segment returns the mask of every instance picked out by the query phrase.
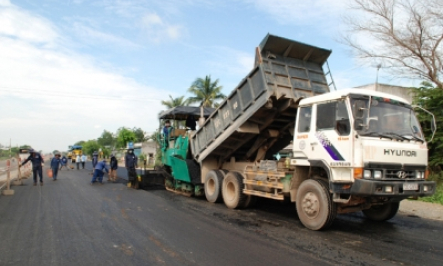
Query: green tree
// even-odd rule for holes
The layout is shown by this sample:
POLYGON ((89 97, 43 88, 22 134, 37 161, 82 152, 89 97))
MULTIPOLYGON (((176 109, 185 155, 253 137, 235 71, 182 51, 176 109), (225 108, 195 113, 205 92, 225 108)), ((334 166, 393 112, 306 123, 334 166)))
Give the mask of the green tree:
POLYGON ((87 155, 92 156, 93 152, 98 151, 101 147, 99 143, 95 140, 89 140, 85 142, 84 141, 83 148, 83 153, 87 155))
POLYGON ((57 150, 55 150, 51 153, 55 155, 57 153, 59 153, 59 151, 57 150))
POLYGON ((115 146, 116 140, 112 132, 105 130, 104 130, 100 137, 97 140, 97 141, 100 145, 104 147, 104 146, 108 146, 112 148, 115 146))
POLYGON ((133 131, 135 135, 136 139, 135 141, 138 142, 143 142, 147 140, 147 138, 145 136, 145 132, 140 128, 135 128, 134 126, 133 131))
POLYGON ((122 127, 118 129, 117 134, 117 146, 121 148, 125 148, 128 142, 135 142, 136 138, 136 136, 132 130, 122 127))
POLYGON ((106 147, 102 147, 101 150, 102 148, 103 155, 105 158, 109 158, 111 153, 111 149, 106 147))
POLYGON ((193 97, 189 97, 188 102, 191 103, 199 103, 199 106, 208 107, 215 107, 216 101, 225 99, 227 97, 221 93, 222 86, 218 85, 219 80, 211 81, 211 76, 207 76, 204 78, 197 78, 192 84, 188 91, 194 95, 193 97))
MULTIPOLYGON (((440 168, 443 168, 443 131, 441 130, 443 127, 443 110, 441 107, 443 104, 443 89, 433 87, 430 82, 423 82, 421 87, 417 88, 414 97, 414 103, 420 106, 433 113, 436 119, 437 129, 441 129, 436 131, 433 141, 428 143, 429 155, 429 165, 433 168, 440 165, 440 168)), ((430 121, 430 115, 417 109, 417 114, 422 126, 425 136, 432 136, 432 133, 430 125, 431 124, 426 121, 430 121)))
POLYGON ((181 96, 176 98, 173 98, 170 94, 169 96, 170 100, 166 101, 161 100, 161 104, 167 107, 168 109, 171 108, 178 106, 189 106, 188 99, 184 100, 185 96, 181 96))

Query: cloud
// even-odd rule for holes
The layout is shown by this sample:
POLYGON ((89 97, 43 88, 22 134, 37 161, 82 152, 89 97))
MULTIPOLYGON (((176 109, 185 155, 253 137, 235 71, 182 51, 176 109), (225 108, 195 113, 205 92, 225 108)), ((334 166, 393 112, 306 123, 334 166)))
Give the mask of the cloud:
POLYGON ((9 0, 0 0, 0 6, 11 6, 11 4, 9 0))
POLYGON ((81 38, 86 42, 91 43, 98 42, 102 45, 113 46, 117 45, 117 46, 129 48, 140 48, 141 46, 124 38, 103 32, 87 26, 79 22, 74 22, 72 26, 73 31, 81 38))
POLYGON ((147 37, 153 42, 158 43, 169 40, 177 40, 184 35, 186 31, 185 27, 181 25, 177 24, 171 24, 163 20, 158 14, 154 13, 149 13, 144 15, 141 19, 141 27, 144 31, 147 37))
MULTIPOLYGON (((13 5, 6 5, 2 0, 0 7, 0 83, 0 123, 1 127, 0 142, 5 144, 12 137, 15 144, 29 144, 43 150, 65 149, 73 137, 81 135, 84 140, 97 138, 97 125, 112 131, 122 126, 130 127, 147 125, 146 131, 154 131, 157 126, 157 112, 152 110, 161 110, 160 99, 169 92, 137 83, 132 79, 124 76, 90 56, 79 53, 62 46, 65 37, 57 27, 44 18, 32 14, 13 5)), ((113 37, 91 31, 88 33, 104 39, 113 37)))
POLYGON ((54 44, 58 38, 58 33, 49 21, 44 18, 37 16, 16 7, 4 0, 0 5, 0 36, 7 36, 34 43, 54 45, 54 44))

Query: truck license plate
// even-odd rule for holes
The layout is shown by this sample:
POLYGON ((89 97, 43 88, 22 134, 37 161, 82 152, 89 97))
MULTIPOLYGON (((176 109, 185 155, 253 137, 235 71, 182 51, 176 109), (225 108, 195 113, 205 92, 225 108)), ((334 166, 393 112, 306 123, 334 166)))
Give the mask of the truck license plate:
POLYGON ((403 185, 403 190, 418 190, 418 183, 406 183, 404 184, 403 185))

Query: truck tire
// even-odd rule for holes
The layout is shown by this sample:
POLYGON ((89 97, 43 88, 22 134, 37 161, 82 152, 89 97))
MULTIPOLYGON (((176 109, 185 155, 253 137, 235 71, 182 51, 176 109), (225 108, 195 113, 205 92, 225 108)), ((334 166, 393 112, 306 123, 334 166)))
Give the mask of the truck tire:
POLYGON ((382 205, 375 205, 368 209, 364 210, 362 210, 363 214, 369 219, 373 221, 379 221, 377 222, 386 221, 394 217, 397 213, 398 212, 400 203, 398 202, 392 202, 390 203, 386 203, 382 205))
POLYGON ((246 195, 245 194, 246 198, 245 202, 241 208, 249 208, 255 206, 255 205, 257 201, 257 197, 255 196, 250 195, 246 195))
POLYGON ((223 177, 224 178, 227 174, 229 171, 225 169, 220 169, 218 170, 217 170, 223 177))
POLYGON ((210 170, 206 175, 206 177, 204 185, 205 194, 207 201, 214 203, 222 201, 222 197, 221 188, 224 176, 222 174, 219 170, 210 170))
POLYGON ((308 179, 303 181, 298 190, 296 200, 296 209, 300 220, 305 227, 312 230, 320 230, 328 228, 332 223, 335 218, 337 213, 337 209, 336 205, 332 200, 331 196, 328 190, 328 186, 325 181, 316 179, 308 179))
POLYGON ((243 194, 244 185, 243 178, 241 174, 237 172, 228 172, 222 182, 222 195, 224 203, 227 207, 232 209, 236 209, 244 207, 247 199, 247 195, 243 194))

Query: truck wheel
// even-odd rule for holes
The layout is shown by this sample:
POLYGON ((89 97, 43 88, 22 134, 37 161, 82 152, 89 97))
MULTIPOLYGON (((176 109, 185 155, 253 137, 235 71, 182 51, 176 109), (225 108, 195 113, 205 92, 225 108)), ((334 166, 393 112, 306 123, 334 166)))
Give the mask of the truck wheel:
POLYGON ((255 205, 257 201, 257 197, 255 196, 250 195, 246 195, 245 194, 246 198, 245 202, 243 206, 240 207, 243 208, 249 208, 255 206, 255 205))
POLYGON ((223 176, 222 173, 217 170, 212 170, 207 173, 206 178, 204 185, 205 194, 207 201, 214 203, 217 202, 221 202, 222 198, 221 188, 223 180, 223 176))
POLYGON ((328 190, 328 186, 326 182, 322 180, 309 179, 304 181, 303 181, 298 190, 296 200, 296 209, 300 220, 305 227, 312 230, 320 230, 328 228, 332 223, 336 216, 337 212, 336 204, 333 202, 328 190))
POLYGON ((243 192, 244 187, 243 178, 241 174, 237 172, 229 172, 223 180, 222 185, 222 195, 225 205, 229 208, 233 209, 242 208, 245 204, 247 197, 243 192))
POLYGON ((363 214, 369 219, 375 221, 385 221, 390 219, 394 217, 398 211, 399 209, 399 202, 393 202, 389 203, 386 203, 382 205, 375 205, 368 209, 364 210, 362 210, 363 214))

